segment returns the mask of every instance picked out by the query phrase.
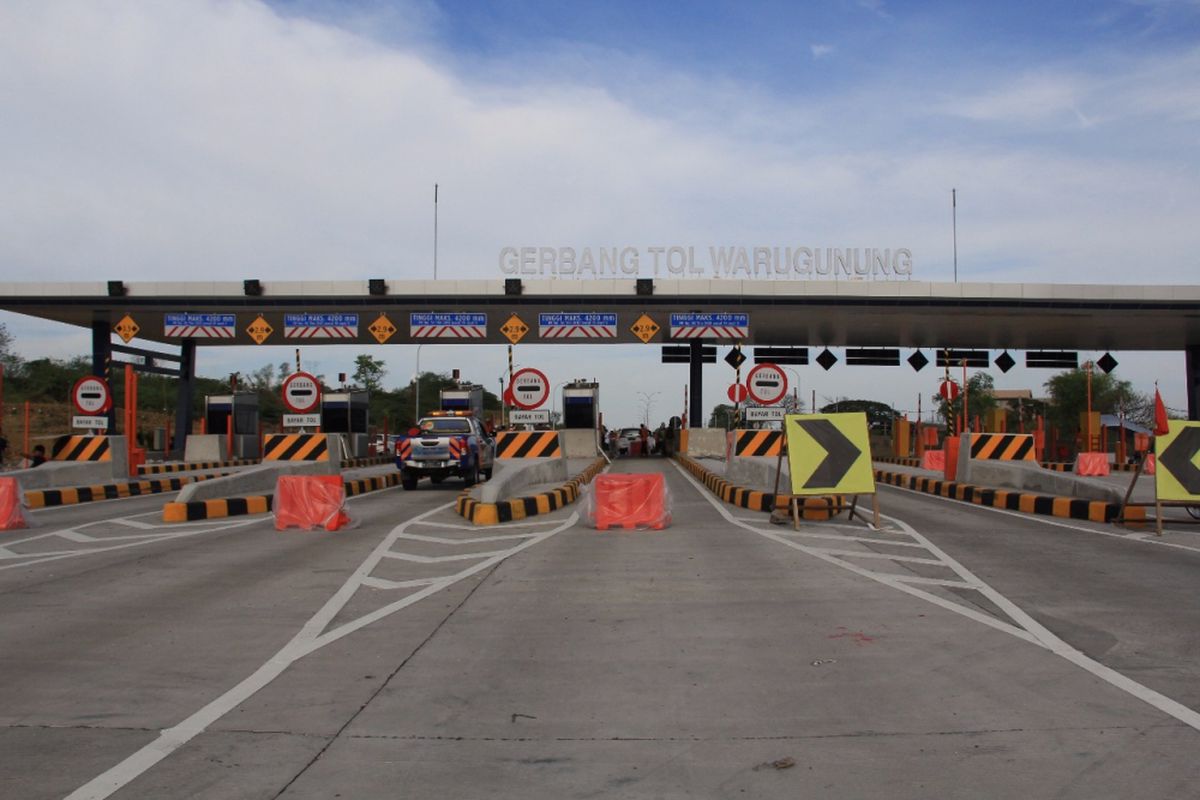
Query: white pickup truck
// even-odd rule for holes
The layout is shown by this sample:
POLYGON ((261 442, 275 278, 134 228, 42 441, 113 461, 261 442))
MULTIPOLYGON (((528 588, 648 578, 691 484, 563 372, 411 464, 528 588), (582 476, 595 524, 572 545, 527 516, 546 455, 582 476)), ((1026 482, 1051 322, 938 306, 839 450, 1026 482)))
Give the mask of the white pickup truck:
POLYGON ((396 441, 395 462, 401 473, 401 484, 405 490, 415 489, 421 477, 429 477, 432 483, 439 484, 448 476, 462 477, 467 486, 475 484, 480 478, 491 479, 495 456, 495 443, 474 417, 453 412, 435 412, 430 417, 421 418, 415 432, 396 441))

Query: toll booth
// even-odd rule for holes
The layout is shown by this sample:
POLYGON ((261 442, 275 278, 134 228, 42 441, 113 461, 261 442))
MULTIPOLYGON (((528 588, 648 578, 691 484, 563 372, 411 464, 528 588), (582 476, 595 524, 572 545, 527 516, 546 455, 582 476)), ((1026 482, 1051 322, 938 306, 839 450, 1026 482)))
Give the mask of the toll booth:
POLYGON ((323 433, 334 434, 345 434, 350 456, 356 458, 368 457, 369 451, 369 392, 362 390, 323 393, 321 407, 321 429, 323 433))
POLYGON ((562 392, 563 404, 563 427, 567 429, 594 429, 598 427, 599 415, 599 384, 580 379, 563 386, 562 392))
MULTIPOLYGON (((244 392, 231 394, 205 396, 205 432, 211 435, 228 436, 230 420, 233 426, 233 436, 232 457, 238 459, 256 459, 261 457, 260 443, 259 399, 257 393, 244 392)), ((229 453, 223 446, 220 452, 229 453)))

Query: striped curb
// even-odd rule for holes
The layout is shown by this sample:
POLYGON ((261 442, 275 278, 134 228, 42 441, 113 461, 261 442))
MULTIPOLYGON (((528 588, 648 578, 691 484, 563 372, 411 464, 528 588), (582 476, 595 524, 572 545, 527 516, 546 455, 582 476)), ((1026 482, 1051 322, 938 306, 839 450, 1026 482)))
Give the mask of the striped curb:
POLYGON ((882 458, 871 458, 875 462, 893 464, 917 468, 921 468, 921 460, 916 458, 902 457, 884 457, 882 458))
POLYGON ((25 503, 30 508, 43 508, 154 494, 180 490, 184 485, 222 476, 227 472, 220 475, 207 475, 185 476, 163 479, 151 479, 108 484, 55 489, 29 490, 24 493, 25 503))
MULTIPOLYGON (((1013 490, 987 488, 974 485, 886 471, 876 469, 874 474, 877 481, 901 488, 975 504, 1025 513, 1098 522, 1113 522, 1121 515, 1121 504, 1067 497, 1031 494, 1013 490)), ((1137 522, 1145 519, 1145 509, 1131 506, 1125 509, 1127 521, 1137 522)))
POLYGON ((493 525, 549 513, 576 501, 583 485, 588 483, 608 464, 604 458, 598 458, 580 474, 558 488, 531 496, 485 504, 472 498, 464 492, 456 501, 456 512, 475 525, 493 525))
POLYGON ((228 467, 253 465, 261 462, 257 459, 236 459, 224 461, 194 462, 184 462, 157 464, 144 464, 138 466, 139 475, 171 473, 223 468, 228 467))
POLYGON ((393 463, 394 459, 392 455, 383 454, 363 458, 343 459, 341 465, 343 469, 375 466, 393 463))
MULTIPOLYGON (((1061 472, 1074 472, 1075 462, 1042 462, 1041 466, 1046 469, 1061 472)), ((1110 471, 1115 472, 1136 472, 1138 468, 1138 464, 1110 464, 1110 471)))
MULTIPOLYGON (((165 503, 163 510, 163 522, 185 522, 244 515, 270 513, 273 506, 273 494, 215 499, 182 503, 165 503)), ((349 497, 394 487, 400 484, 399 471, 380 476, 348 480, 343 482, 345 493, 349 497)))
MULTIPOLYGON (((887 457, 885 458, 874 458, 873 461, 881 463, 894 464, 917 468, 921 468, 921 463, 919 459, 911 458, 903 458, 887 457)), ((1074 462, 1040 462, 1040 466, 1045 469, 1060 472, 1074 472, 1074 462)), ((1136 464, 1112 464, 1109 469, 1114 472, 1134 472, 1138 469, 1136 464)))
MULTIPOLYGON (((725 502, 746 509, 768 512, 789 507, 793 495, 787 494, 774 495, 770 493, 748 489, 735 485, 704 467, 698 462, 682 454, 677 454, 674 458, 695 477, 701 480, 707 488, 725 502)), ((847 507, 840 496, 806 496, 801 498, 804 502, 802 518, 808 520, 827 520, 847 507)))
MULTIPOLYGON (((181 472, 237 466, 247 466, 261 464, 260 459, 235 459, 226 461, 194 462, 188 462, 165 464, 147 464, 138 466, 139 474, 157 474, 181 472)), ((393 457, 384 455, 361 458, 342 460, 342 468, 356 468, 374 466, 391 463, 393 457)))

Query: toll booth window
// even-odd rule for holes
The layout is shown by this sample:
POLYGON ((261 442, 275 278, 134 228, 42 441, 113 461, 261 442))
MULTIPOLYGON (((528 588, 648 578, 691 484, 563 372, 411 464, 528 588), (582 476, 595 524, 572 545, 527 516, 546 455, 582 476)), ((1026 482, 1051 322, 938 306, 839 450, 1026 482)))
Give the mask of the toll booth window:
POLYGON ((223 434, 227 432, 228 421, 230 416, 228 406, 225 407, 209 408, 206 415, 206 431, 211 434, 223 434))
POLYGON ((564 428, 595 428, 595 421, 594 406, 588 401, 587 403, 575 403, 564 405, 564 428))
POLYGON ((434 418, 421 420, 419 428, 422 432, 445 433, 470 433, 471 431, 469 422, 463 418, 434 418))
POLYGON ((236 410, 234 420, 234 432, 237 434, 247 434, 252 435, 258 433, 258 414, 256 408, 252 408, 242 409, 240 408, 236 410))
POLYGON ((327 432, 334 433, 347 433, 351 432, 349 426, 349 414, 347 409, 343 407, 340 408, 336 407, 325 406, 322 411, 322 429, 327 432))

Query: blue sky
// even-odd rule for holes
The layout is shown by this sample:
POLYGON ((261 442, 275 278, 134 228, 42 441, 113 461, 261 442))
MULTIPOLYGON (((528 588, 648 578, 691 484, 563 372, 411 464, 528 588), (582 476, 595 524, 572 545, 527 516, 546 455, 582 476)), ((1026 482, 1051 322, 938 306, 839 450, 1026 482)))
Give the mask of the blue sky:
MULTIPOLYGON (((911 248, 917 281, 952 277, 949 194, 958 188, 958 275, 965 281, 1195 284, 1200 264, 1200 4, 1193 0, 1077 3, 718 2, 355 2, 220 0, 149 4, 110 0, 0 4, 0 89, 7 115, 0 132, 0 257, 5 279, 223 279, 424 278, 432 275, 431 186, 440 183, 440 276, 496 279, 502 246, 791 245, 911 248)), ((1170 405, 1183 407, 1182 355, 1120 355, 1120 373, 1146 390, 1159 378, 1170 405)), ((85 352, 83 334, 2 315, 21 350, 31 356, 85 352)), ((870 369, 807 375, 826 397, 880 393, 870 369)), ((255 350, 206 354, 199 369, 212 375, 279 362, 277 355, 255 350)), ((587 356, 589 368, 616 384, 646 353, 616 347, 587 356)), ((422 366, 491 373, 503 355, 483 349, 443 356, 457 364, 429 363, 428 347, 422 366)), ((877 398, 907 409, 932 379, 905 374, 877 398)), ((556 348, 527 348, 529 358, 565 380, 579 365, 556 348)), ((375 350, 389 365, 389 381, 404 382, 415 367, 414 347, 375 350)), ((330 347, 311 354, 322 370, 335 374, 355 353, 330 347)), ((676 378, 646 364, 648 388, 672 397, 676 378)), ((1047 375, 1015 370, 997 384, 1037 389, 1047 375)), ((712 377, 705 404, 718 402, 728 375, 712 377)), ((629 417, 634 405, 621 399, 613 414, 629 417)))

